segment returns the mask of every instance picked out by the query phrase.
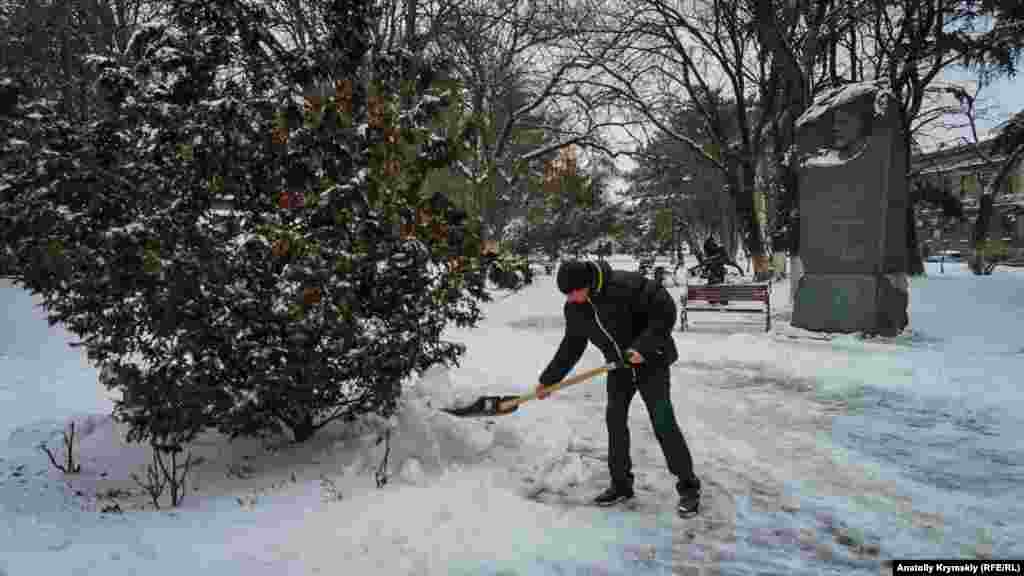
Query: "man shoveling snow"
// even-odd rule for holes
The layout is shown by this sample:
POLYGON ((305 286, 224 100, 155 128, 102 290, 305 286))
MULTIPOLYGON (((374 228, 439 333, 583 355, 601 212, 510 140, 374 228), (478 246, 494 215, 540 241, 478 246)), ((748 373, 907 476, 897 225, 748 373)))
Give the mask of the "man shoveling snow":
POLYGON ((606 419, 609 443, 608 462, 612 485, 593 500, 596 505, 609 506, 634 497, 628 414, 630 404, 637 390, 645 403, 669 470, 676 476, 679 496, 678 513, 684 517, 691 517, 699 511, 701 483, 694 473, 691 454, 676 421, 670 398, 670 365, 678 359, 678 352, 671 334, 676 315, 676 307, 667 289, 638 273, 611 269, 607 262, 567 261, 560 266, 557 275, 558 289, 568 297, 564 307, 565 331, 557 353, 538 379, 537 396, 544 399, 549 393, 547 386, 561 381, 580 359, 589 340, 603 353, 608 361, 631 366, 608 372, 606 419))

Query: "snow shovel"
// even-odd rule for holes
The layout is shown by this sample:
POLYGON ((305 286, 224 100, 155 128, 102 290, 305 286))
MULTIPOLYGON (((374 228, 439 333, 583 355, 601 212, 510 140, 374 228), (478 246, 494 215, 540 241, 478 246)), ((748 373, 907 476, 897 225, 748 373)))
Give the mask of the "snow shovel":
MULTIPOLYGON (((526 394, 518 396, 482 396, 472 403, 463 407, 443 409, 443 411, 455 416, 464 417, 494 416, 509 414, 516 411, 520 405, 537 397, 537 389, 526 394)), ((611 363, 600 367, 585 371, 548 386, 544 388, 545 392, 553 392, 565 387, 582 382, 615 369, 623 367, 623 364, 611 363)))

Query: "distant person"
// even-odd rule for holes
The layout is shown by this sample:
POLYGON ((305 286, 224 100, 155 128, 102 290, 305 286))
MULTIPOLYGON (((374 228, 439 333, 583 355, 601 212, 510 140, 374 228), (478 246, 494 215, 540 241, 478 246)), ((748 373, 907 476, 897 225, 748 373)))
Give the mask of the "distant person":
POLYGON ((743 275, 743 269, 730 257, 725 249, 717 243, 713 236, 709 236, 704 243, 704 252, 703 257, 699 256, 700 266, 704 271, 704 275, 707 279, 707 284, 720 284, 724 283, 726 272, 726 266, 730 265, 737 269, 740 275, 743 275))
MULTIPOLYGON (((742 276, 743 270, 728 254, 726 250, 717 243, 713 236, 708 236, 703 245, 703 255, 698 254, 699 264, 690 270, 691 274, 699 271, 701 277, 705 278, 708 285, 717 285, 725 283, 726 265, 732 265, 742 276)), ((708 301, 713 305, 728 305, 727 299, 722 301, 708 301)))
POLYGON ((685 272, 685 254, 682 247, 677 247, 675 251, 675 259, 673 269, 673 275, 676 276, 681 268, 684 268, 685 272))
POLYGON ((596 505, 608 506, 634 497, 628 416, 630 403, 638 390, 646 405, 654 430, 670 472, 677 476, 678 514, 685 518, 698 513, 702 485, 694 473, 691 454, 677 423, 670 399, 670 365, 679 358, 671 331, 676 319, 676 306, 668 291, 640 273, 612 269, 607 262, 567 261, 560 266, 557 275, 558 289, 568 297, 564 306, 565 332, 556 354, 539 378, 538 397, 544 399, 543 387, 561 381, 576 365, 589 342, 595 345, 608 361, 632 366, 608 372, 606 419, 609 447, 608 462, 612 485, 593 500, 596 505))

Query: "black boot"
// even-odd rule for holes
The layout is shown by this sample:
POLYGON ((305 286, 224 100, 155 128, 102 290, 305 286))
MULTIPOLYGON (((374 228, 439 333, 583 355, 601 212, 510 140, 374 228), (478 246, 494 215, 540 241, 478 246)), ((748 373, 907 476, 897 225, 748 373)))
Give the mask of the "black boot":
POLYGON ((632 488, 624 488, 613 485, 594 498, 593 503, 599 506, 606 507, 625 501, 634 497, 634 492, 632 488))
POLYGON ((679 516, 683 518, 689 518, 695 516, 699 513, 701 490, 700 488, 692 488, 680 493, 680 498, 677 509, 679 516))

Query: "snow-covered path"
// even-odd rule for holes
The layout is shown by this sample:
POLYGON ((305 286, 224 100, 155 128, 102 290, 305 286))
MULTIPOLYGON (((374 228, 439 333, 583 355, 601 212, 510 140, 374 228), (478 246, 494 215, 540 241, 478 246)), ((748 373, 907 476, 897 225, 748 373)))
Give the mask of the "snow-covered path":
MULTIPOLYGON (((383 451, 372 428, 331 430, 299 447, 205 438, 194 448, 207 459, 196 471, 196 493, 175 513, 135 510, 146 501, 137 494, 108 499, 100 493, 134 488, 128 477, 148 461, 145 449, 122 444, 118 426, 101 416, 110 404, 96 391, 95 374, 26 303, 28 296, 8 288, 0 292, 9 320, 0 361, 1 425, 13 433, 0 451, 0 574, 335 574, 341 571, 387 574, 878 574, 881 560, 897 556, 1020 556, 1021 516, 1015 487, 1001 495, 983 491, 965 471, 931 483, 927 459, 891 459, 889 452, 909 442, 917 454, 935 458, 943 419, 974 425, 980 432, 956 428, 965 461, 986 466, 990 476, 1011 479, 1024 472, 1013 445, 1024 424, 986 405, 1019 403, 1022 392, 1010 384, 1024 365, 1012 333, 1024 276, 1009 271, 992 278, 937 274, 915 282, 911 331, 895 339, 863 340, 849 335, 820 341, 785 324, 787 285, 775 286, 776 329, 765 335, 755 317, 748 325, 711 318, 691 332, 675 334, 682 358, 673 369, 673 403, 706 488, 703 515, 686 521, 673 516, 674 483, 665 468, 642 402, 634 402, 630 416, 638 494, 636 511, 572 506, 601 489, 606 481, 603 377, 566 389, 546 400, 527 403, 512 415, 490 419, 456 419, 433 409, 485 393, 513 393, 530 389, 561 338, 561 299, 549 277, 488 306, 487 320, 478 329, 451 332, 469 348, 459 368, 433 370, 411 386, 392 439, 392 482, 378 491, 372 475, 383 451), (62 479, 33 447, 51 437, 69 415, 89 413, 80 447, 85 463, 81 478, 62 479), (936 405, 941 409, 923 431, 900 424, 907 412, 936 405), (99 515, 95 510, 116 500, 127 513, 99 515), (867 434, 886 424, 888 437, 867 434), (982 302, 964 297, 985 290, 982 302)), ((577 370, 603 362, 591 347, 577 370)))

